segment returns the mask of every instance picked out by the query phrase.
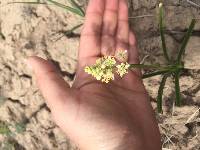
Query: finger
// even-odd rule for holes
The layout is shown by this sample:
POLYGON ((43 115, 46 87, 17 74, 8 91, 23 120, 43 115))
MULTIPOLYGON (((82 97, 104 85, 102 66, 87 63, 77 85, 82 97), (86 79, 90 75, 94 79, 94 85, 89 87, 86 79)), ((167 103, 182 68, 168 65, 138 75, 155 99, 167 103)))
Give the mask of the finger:
POLYGON ((80 61, 87 61, 88 59, 88 57, 95 57, 99 55, 100 55, 101 41, 100 34, 101 36, 102 23, 103 19, 104 9, 105 4, 104 0, 90 0, 89 4, 87 9, 85 22, 84 25, 81 35, 80 44, 79 57, 80 61))
MULTIPOLYGON (((136 44, 136 40, 135 36, 132 31, 129 33, 129 63, 132 64, 140 64, 139 57, 138 49, 136 44)), ((139 69, 133 69, 133 72, 136 73, 137 76, 141 77, 142 75, 141 70, 139 69)))
POLYGON ((30 57, 28 60, 28 64, 30 65, 34 72, 37 80, 37 83, 47 103, 51 110, 60 110, 60 106, 61 108, 65 102, 63 101, 67 100, 65 99, 70 97, 70 90, 69 86, 58 72, 53 64, 41 58, 37 57, 30 57))
POLYGON ((113 55, 115 51, 116 47, 115 42, 115 38, 117 26, 118 15, 119 1, 120 0, 106 0, 105 5, 105 10, 103 20, 102 38, 102 40, 101 51, 103 55, 113 55))
POLYGON ((128 50, 129 48, 129 31, 128 14, 128 5, 126 0, 119 0, 119 11, 118 22, 118 26, 116 38, 116 54, 119 51, 124 50, 128 50))
POLYGON ((131 32, 129 32, 129 63, 136 64, 140 63, 139 58, 138 50, 136 42, 136 39, 134 34, 131 30, 131 32))

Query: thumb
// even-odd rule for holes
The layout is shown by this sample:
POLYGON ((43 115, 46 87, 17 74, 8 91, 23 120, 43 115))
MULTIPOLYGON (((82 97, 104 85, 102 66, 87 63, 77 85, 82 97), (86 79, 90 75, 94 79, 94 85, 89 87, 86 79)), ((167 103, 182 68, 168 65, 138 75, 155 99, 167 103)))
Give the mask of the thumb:
POLYGON ((50 62, 38 57, 30 57, 28 60, 28 64, 33 70, 33 71, 35 74, 38 86, 44 97, 45 98, 48 105, 52 111, 56 110, 60 110, 63 105, 71 96, 71 91, 70 87, 64 80, 57 70, 55 66, 50 62))

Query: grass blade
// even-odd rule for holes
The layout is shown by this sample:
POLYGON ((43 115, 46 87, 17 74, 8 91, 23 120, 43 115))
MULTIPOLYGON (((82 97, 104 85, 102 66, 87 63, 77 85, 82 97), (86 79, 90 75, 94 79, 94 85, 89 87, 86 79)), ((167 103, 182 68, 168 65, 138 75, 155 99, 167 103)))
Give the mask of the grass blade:
POLYGON ((162 47, 165 59, 169 62, 170 62, 170 61, 167 51, 166 43, 164 33, 164 25, 163 21, 164 15, 163 5, 161 2, 159 5, 159 27, 161 38, 162 43, 162 47))
POLYGON ((75 0, 70 0, 70 1, 72 5, 73 6, 79 10, 81 13, 82 11, 82 13, 85 17, 85 13, 83 9, 79 6, 75 0))
POLYGON ((175 104, 178 106, 181 106, 182 102, 181 101, 181 97, 180 86, 179 81, 180 75, 180 71, 175 72, 175 76, 174 74, 175 80, 175 86, 176 100, 175 104))
POLYGON ((180 49, 179 52, 177 60, 177 63, 181 64, 179 63, 181 63, 181 59, 185 52, 186 47, 191 36, 196 23, 196 20, 194 19, 192 19, 191 23, 187 32, 185 36, 180 49))
POLYGON ((144 74, 142 77, 142 79, 146 79, 151 77, 161 75, 169 72, 169 70, 160 70, 162 71, 157 71, 150 73, 144 74))
POLYGON ((64 31, 64 35, 68 37, 73 36, 73 32, 82 26, 84 24, 80 24, 78 25, 77 25, 71 29, 65 32, 64 31))
POLYGON ((82 24, 79 24, 75 26, 71 29, 68 31, 71 33, 75 31, 75 30, 79 28, 84 24, 80 23, 82 24))
POLYGON ((58 32, 64 34, 62 35, 56 39, 55 39, 54 43, 55 42, 59 40, 63 37, 65 36, 68 37, 74 37, 75 35, 74 31, 82 26, 84 24, 81 24, 77 25, 71 29, 66 31, 60 31, 58 32))
MULTIPOLYGON (((80 11, 79 9, 68 6, 65 5, 52 0, 47 0, 48 2, 53 4, 68 11, 80 16, 83 17, 85 16, 84 12, 80 11)), ((16 3, 21 4, 19 3, 24 4, 39 4, 50 5, 46 3, 43 3, 38 1, 36 2, 10 2, 7 4, 18 4, 16 3)))
POLYGON ((162 108, 163 96, 164 89, 167 79, 169 75, 170 74, 165 74, 163 77, 161 82, 160 85, 158 92, 157 103, 157 107, 158 113, 162 113, 163 112, 162 108))
POLYGON ((46 0, 49 2, 61 8, 63 8, 69 11, 82 17, 84 17, 85 13, 84 15, 79 9, 68 6, 65 5, 57 2, 53 0, 46 0))
POLYGON ((45 4, 47 3, 43 3, 38 1, 36 2, 10 2, 6 4, 45 4))

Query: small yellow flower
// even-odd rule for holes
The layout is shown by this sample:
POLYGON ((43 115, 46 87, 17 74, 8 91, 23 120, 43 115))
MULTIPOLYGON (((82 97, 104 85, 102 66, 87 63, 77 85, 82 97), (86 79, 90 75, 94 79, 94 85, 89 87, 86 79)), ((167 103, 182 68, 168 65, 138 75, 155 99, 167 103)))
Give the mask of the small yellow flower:
POLYGON ((113 69, 110 69, 106 70, 104 75, 103 76, 102 82, 108 83, 112 80, 114 80, 114 76, 113 69))
POLYGON ((118 50, 115 56, 118 61, 122 62, 126 62, 128 59, 128 51, 126 50, 118 50))
POLYGON ((119 77, 122 77, 129 72, 128 71, 128 70, 130 66, 130 63, 129 65, 126 61, 126 63, 121 63, 121 64, 116 66, 118 70, 117 69, 117 73, 121 76, 119 77))
POLYGON ((105 56, 96 60, 96 64, 95 64, 92 66, 86 66, 85 68, 85 72, 91 75, 97 79, 97 80, 101 80, 103 82, 108 83, 112 80, 114 80, 114 70, 116 63, 116 61, 114 57, 110 56, 105 56))
POLYGON ((91 74, 92 74, 92 68, 88 66, 86 66, 84 70, 85 70, 86 73, 91 74))
POLYGON ((159 3, 159 8, 163 7, 163 3, 159 3))

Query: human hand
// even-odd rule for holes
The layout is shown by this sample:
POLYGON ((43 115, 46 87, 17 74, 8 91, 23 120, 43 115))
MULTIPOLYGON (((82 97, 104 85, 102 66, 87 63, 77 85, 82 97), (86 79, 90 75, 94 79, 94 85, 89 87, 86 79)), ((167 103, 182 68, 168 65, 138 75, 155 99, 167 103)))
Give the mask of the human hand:
POLYGON ((64 80, 53 65, 47 61, 37 57, 30 57, 28 61, 36 75, 38 85, 49 107, 56 122, 65 133, 78 145, 80 149, 87 150, 144 150, 157 150, 161 149, 160 142, 160 135, 149 99, 141 79, 141 75, 140 71, 131 71, 122 79, 116 79, 107 85, 96 80, 84 72, 84 67, 87 65, 92 65, 100 57, 106 55, 115 55, 116 50, 128 50, 129 59, 128 63, 138 63, 138 52, 136 46, 136 42, 134 34, 129 30, 128 19, 128 10, 126 0, 90 0, 86 15, 85 23, 81 35, 78 63, 77 75, 72 87, 69 86, 64 80))

